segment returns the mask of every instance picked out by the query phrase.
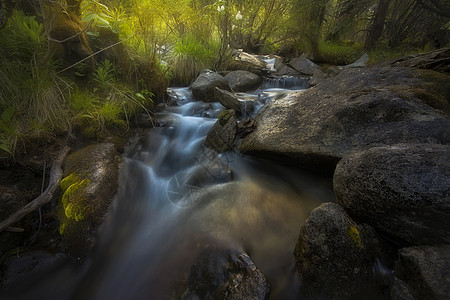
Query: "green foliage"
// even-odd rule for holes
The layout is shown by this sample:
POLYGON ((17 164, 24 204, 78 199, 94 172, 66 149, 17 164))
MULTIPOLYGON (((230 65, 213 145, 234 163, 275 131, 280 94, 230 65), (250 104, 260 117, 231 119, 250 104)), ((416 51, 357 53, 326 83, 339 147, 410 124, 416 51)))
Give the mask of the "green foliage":
POLYGON ((328 63, 338 65, 342 65, 349 64, 357 60, 364 52, 362 46, 354 43, 348 44, 348 45, 329 42, 319 42, 319 48, 320 56, 315 59, 324 63, 328 63))
POLYGON ((43 42, 45 41, 44 27, 36 21, 34 16, 25 16, 23 12, 15 10, 6 27, 0 31, 0 38, 1 52, 10 59, 14 58, 18 59, 29 60, 36 54, 43 54, 44 48, 45 46, 43 42))
POLYGON ((114 74, 115 72, 113 64, 108 60, 104 60, 100 65, 95 71, 93 74, 93 80, 98 84, 100 88, 104 90, 107 89, 109 85, 111 85, 114 81, 114 74))

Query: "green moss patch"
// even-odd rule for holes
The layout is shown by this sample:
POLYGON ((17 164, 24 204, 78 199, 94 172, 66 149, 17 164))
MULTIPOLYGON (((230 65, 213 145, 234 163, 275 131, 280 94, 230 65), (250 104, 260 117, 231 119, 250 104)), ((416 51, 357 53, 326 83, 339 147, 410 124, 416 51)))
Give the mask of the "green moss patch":
POLYGON ((354 243, 358 248, 364 248, 364 246, 363 246, 359 231, 358 230, 355 226, 351 225, 347 227, 347 233, 350 237, 354 243))

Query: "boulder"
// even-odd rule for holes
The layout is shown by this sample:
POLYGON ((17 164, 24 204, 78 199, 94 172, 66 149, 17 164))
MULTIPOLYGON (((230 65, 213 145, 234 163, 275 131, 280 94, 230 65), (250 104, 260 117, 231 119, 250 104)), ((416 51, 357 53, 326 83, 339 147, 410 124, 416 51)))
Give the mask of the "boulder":
POLYGON ((58 216, 60 220, 60 232, 65 239, 71 251, 75 254, 83 257, 90 252, 95 244, 95 236, 98 228, 101 224, 110 205, 118 190, 118 178, 120 158, 117 154, 114 144, 107 143, 103 144, 96 144, 85 147, 69 155, 65 161, 64 172, 64 176, 61 182, 62 196, 58 209, 58 216))
POLYGON ((205 141, 205 145, 210 148, 220 153, 222 153, 231 150, 233 146, 234 140, 236 136, 237 126, 236 111, 232 109, 224 110, 219 116, 218 120, 213 126, 208 133, 205 141))
POLYGON ((414 245, 450 243, 448 220, 450 220, 450 146, 429 144, 411 145, 402 145, 378 147, 350 155, 342 159, 337 166, 334 176, 334 189, 339 203, 356 219, 371 225, 378 231, 383 233, 401 244, 414 245))
POLYGON ((233 60, 229 61, 227 65, 227 70, 243 70, 251 72, 260 76, 268 75, 271 71, 267 68, 267 64, 257 55, 250 54, 245 52, 241 50, 237 50, 233 55, 233 60))
POLYGON ((257 102, 253 100, 249 100, 239 99, 236 94, 217 88, 215 90, 215 99, 222 104, 225 108, 229 109, 233 109, 238 112, 241 113, 245 112, 246 113, 252 112, 257 102))
POLYGON ((286 65, 281 62, 277 61, 277 62, 274 67, 276 69, 278 77, 279 76, 297 76, 301 74, 292 68, 286 65))
MULTIPOLYGON (((450 120, 422 102, 423 97, 421 90, 433 77, 421 77, 420 72, 410 69, 402 68, 382 67, 380 68, 354 69, 343 70, 339 75, 325 80, 308 90, 288 94, 282 98, 271 102, 259 112, 255 119, 256 130, 246 137, 240 146, 240 150, 245 153, 283 161, 320 172, 332 173, 338 161, 345 155, 378 146, 406 143, 435 143, 446 144, 450 143, 450 120)), ((436 89, 435 97, 445 97, 445 91, 436 89)))
POLYGON ((369 57, 367 53, 364 53, 359 59, 352 63, 341 67, 339 67, 344 69, 347 68, 361 68, 366 67, 368 60, 369 62, 369 57))
POLYGON ((319 69, 320 67, 316 64, 310 60, 306 58, 302 58, 298 57, 300 58, 295 58, 290 61, 290 64, 294 69, 302 74, 307 75, 313 75, 315 70, 319 69))
POLYGON ((214 101, 214 88, 218 87, 225 90, 230 90, 228 82, 224 77, 217 73, 210 70, 203 70, 191 86, 192 92, 195 99, 199 101, 212 102, 214 101))
POLYGON ((397 277, 391 289, 391 298, 395 300, 400 299, 450 299, 450 245, 444 246, 427 246, 404 248, 399 250, 399 258, 395 266, 395 274, 397 277), (403 296, 408 294, 408 298, 403 296))
POLYGON ((309 82, 311 86, 315 86, 316 85, 320 82, 327 78, 327 74, 321 71, 321 69, 320 68, 315 70, 312 77, 309 82))
POLYGON ((296 265, 302 282, 302 289, 308 297, 327 297, 335 299, 352 298, 357 299, 364 295, 371 286, 372 271, 378 246, 377 240, 373 229, 365 224, 359 225, 352 221, 343 208, 337 204, 329 202, 321 205, 313 211, 301 229, 295 250, 296 265))
POLYGON ((200 255, 198 260, 191 268, 187 282, 187 289, 182 298, 185 299, 269 299, 270 293, 270 287, 268 282, 264 275, 255 265, 249 256, 244 252, 238 250, 225 248, 219 249, 212 248, 206 250, 200 255))
POLYGON ((231 89, 236 92, 246 92, 255 89, 259 87, 262 81, 261 77, 255 74, 248 71, 239 70, 237 71, 233 71, 229 73, 224 77, 228 82, 231 89))

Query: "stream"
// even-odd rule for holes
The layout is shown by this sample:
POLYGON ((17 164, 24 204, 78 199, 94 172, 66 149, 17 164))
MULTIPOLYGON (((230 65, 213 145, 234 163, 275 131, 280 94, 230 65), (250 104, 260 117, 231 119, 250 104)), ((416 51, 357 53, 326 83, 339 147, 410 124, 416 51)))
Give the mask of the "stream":
MULTIPOLYGON (((96 253, 81 266, 64 265, 36 287, 24 292, 23 299, 30 299, 40 295, 52 299, 156 299, 179 298, 184 294, 184 284, 192 266, 206 249, 224 248, 245 251, 266 277, 271 287, 271 299, 295 299, 299 297, 299 284, 295 269, 293 252, 301 226, 314 208, 322 203, 334 200, 331 178, 326 178, 283 165, 244 156, 235 150, 220 155, 202 145, 206 136, 224 107, 219 103, 195 102, 189 88, 171 88, 170 92, 177 105, 169 106, 156 117, 163 126, 150 129, 142 136, 132 140, 124 155, 126 163, 121 172, 119 196, 105 225, 96 253)), ((251 99, 259 101, 253 110, 246 113, 240 118, 253 117, 263 105, 287 93, 307 88, 307 81, 296 78, 287 77, 267 79, 260 89, 248 94, 237 94, 242 99, 251 99)))

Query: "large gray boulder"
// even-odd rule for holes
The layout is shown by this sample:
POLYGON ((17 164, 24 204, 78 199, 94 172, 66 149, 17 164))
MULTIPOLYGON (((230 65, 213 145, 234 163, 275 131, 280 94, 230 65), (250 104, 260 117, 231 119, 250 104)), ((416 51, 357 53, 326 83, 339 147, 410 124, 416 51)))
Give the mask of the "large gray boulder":
POLYGON ((246 92, 258 88, 262 82, 262 78, 254 73, 247 71, 239 70, 237 71, 233 71, 227 74, 225 78, 228 82, 231 89, 235 92, 246 92))
POLYGON ((205 141, 205 145, 210 148, 220 153, 222 153, 232 149, 234 140, 236 136, 237 126, 236 111, 232 109, 224 110, 219 116, 218 120, 213 126, 208 133, 205 141))
POLYGON ((399 258, 395 266, 395 273, 396 277, 391 288, 391 297, 393 300, 408 299, 450 299, 450 245, 443 246, 428 246, 404 248, 399 251, 399 258))
POLYGON ((304 58, 298 57, 300 58, 295 58, 290 61, 290 64, 294 69, 302 74, 309 75, 313 75, 316 70, 320 68, 319 66, 310 60, 306 58, 304 58))
POLYGON ((372 226, 395 240, 412 245, 450 243, 450 182, 450 146, 427 144, 419 145, 399 145, 388 147, 378 147, 350 155, 341 160, 337 166, 334 177, 334 190, 340 204, 355 218, 372 226))
POLYGON ((305 225, 301 228, 300 235, 295 250, 296 265, 301 279, 304 292, 309 296, 320 296, 336 299, 355 298, 362 297, 371 285, 372 271, 377 249, 377 241, 373 229, 366 225, 359 225, 352 221, 343 208, 336 203, 326 203, 313 210, 305 225))
MULTIPOLYGON (((450 120, 422 102, 423 98, 422 89, 426 88, 431 77, 422 78, 420 71, 404 68, 384 67, 386 68, 353 69, 345 70, 335 77, 323 81, 314 87, 305 91, 287 94, 284 98, 273 101, 261 110, 256 117, 256 130, 245 138, 240 146, 241 151, 248 154, 262 156, 270 159, 285 160, 305 168, 331 173, 340 159, 348 154, 377 146, 405 143, 435 143, 446 144, 450 143, 450 120)), ((445 97, 445 91, 436 89, 435 98, 445 97)))
POLYGON ((224 77, 217 73, 210 70, 203 70, 191 86, 192 92, 195 99, 199 101, 212 102, 214 101, 214 88, 218 87, 225 90, 230 90, 228 82, 224 77))
POLYGON ((118 179, 119 167, 121 160, 117 153, 114 144, 108 143, 87 146, 71 154, 66 158, 64 168, 64 177, 61 182, 62 196, 61 200, 58 206, 58 216, 60 220, 60 232, 65 239, 72 253, 81 256, 86 256, 95 245, 95 239, 97 231, 103 221, 111 203, 116 195, 118 188, 118 179))
POLYGON ((267 67, 267 64, 257 55, 250 54, 245 52, 241 50, 237 50, 234 54, 233 60, 229 61, 227 66, 228 70, 242 70, 249 71, 260 76, 267 75, 271 72, 267 67))
POLYGON ((191 268, 187 282, 187 289, 183 296, 183 299, 232 299, 236 300, 241 299, 269 299, 270 293, 270 287, 268 282, 264 275, 255 265, 249 256, 244 252, 233 249, 213 249, 206 249, 200 256, 198 260, 191 268))

